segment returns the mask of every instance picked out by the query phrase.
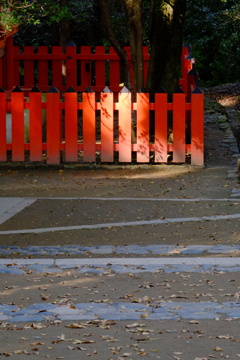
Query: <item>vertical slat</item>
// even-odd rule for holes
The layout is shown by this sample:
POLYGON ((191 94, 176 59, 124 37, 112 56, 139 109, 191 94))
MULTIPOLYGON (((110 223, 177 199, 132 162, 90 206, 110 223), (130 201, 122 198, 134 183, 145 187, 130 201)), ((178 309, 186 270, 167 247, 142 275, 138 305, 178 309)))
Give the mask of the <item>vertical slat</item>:
POLYGON ((69 88, 65 94, 65 155, 66 161, 77 161, 78 159, 78 112, 77 93, 73 88, 69 88))
MULTIPOLYGON (((81 60, 81 86, 84 88, 91 87, 91 60, 81 60)), ((90 54, 90 47, 88 46, 81 46, 81 54, 86 55, 90 54)))
POLYGON ((63 66, 61 58, 59 61, 59 56, 57 56, 62 54, 62 47, 60 46, 52 46, 52 55, 53 59, 52 64, 52 85, 58 89, 62 89, 62 77, 63 79, 62 70, 62 66, 63 66))
POLYGON ((96 127, 95 94, 90 87, 82 94, 83 112, 83 160, 87 162, 94 162, 96 159, 96 127))
POLYGON ((119 86, 120 82, 120 61, 113 47, 110 47, 110 54, 112 54, 116 55, 116 60, 110 60, 110 67, 109 71, 110 75, 110 88, 113 90, 118 92, 120 88, 119 86))
POLYGON ((148 48, 149 47, 145 46, 143 48, 143 63, 144 79, 144 87, 147 81, 148 69, 149 60, 145 58, 149 57, 148 56, 148 48))
POLYGON ((16 85, 20 85, 20 83, 18 83, 14 82, 14 69, 13 50, 14 50, 13 43, 13 39, 11 35, 6 41, 6 50, 5 48, 6 56, 6 67, 5 72, 6 70, 7 86, 7 90, 12 90, 12 88, 16 85))
POLYGON ((176 93, 173 94, 173 162, 177 162, 184 163, 185 161, 185 155, 186 139, 185 141, 186 135, 185 137, 186 129, 186 118, 185 101, 186 97, 184 92, 179 88, 176 93))
POLYGON ((104 162, 112 162, 114 158, 114 144, 113 121, 113 94, 107 86, 100 95, 101 117, 101 161, 104 162))
MULTIPOLYGON (((48 64, 48 60, 38 60, 38 85, 41 91, 47 91, 48 87, 48 79, 49 73, 48 64)), ((48 54, 48 47, 46 46, 39 46, 38 49, 38 54, 40 55, 44 55, 48 54)))
POLYGON ((76 79, 77 81, 77 74, 76 55, 76 46, 72 43, 66 46, 66 58, 67 56, 66 63, 66 86, 68 89, 71 85, 74 89, 75 88, 77 84, 76 79))
POLYGON ((141 93, 137 93, 137 162, 149 162, 149 94, 144 92, 139 92, 141 93))
POLYGON ((15 161, 24 161, 24 95, 20 88, 16 87, 12 92, 11 97, 11 101, 12 123, 12 160, 15 161))
POLYGON ((6 95, 5 91, 1 88, 0 89, 0 161, 6 161, 7 158, 6 153, 6 95))
POLYGON ((204 165, 204 95, 200 89, 196 88, 192 93, 191 102, 191 165, 204 165))
POLYGON ((155 154, 154 161, 157 162, 164 162, 164 163, 168 161, 168 119, 167 100, 168 94, 163 90, 162 92, 158 93, 155 94, 155 154))
POLYGON ((61 133, 60 116, 60 110, 59 106, 60 100, 60 93, 56 88, 52 87, 47 93, 46 113, 47 117, 47 160, 48 164, 60 164, 60 137, 61 133))
MULTIPOLYGON (((13 83, 16 85, 20 86, 20 75, 21 71, 20 64, 20 60, 15 59, 15 55, 19 54, 20 50, 20 47, 18 46, 14 46, 13 49, 13 83)), ((8 87, 7 87, 7 89, 12 89, 8 87)))
POLYGON ((35 87, 29 92, 29 96, 30 104, 29 102, 30 120, 30 160, 33 161, 42 161, 42 116, 43 112, 42 111, 42 94, 39 90, 39 89, 35 87))
POLYGON ((102 89, 106 86, 105 73, 106 73, 105 66, 105 60, 97 60, 99 54, 100 55, 105 54, 105 47, 103 46, 96 46, 95 49, 96 60, 95 61, 95 68, 96 84, 95 84, 98 88, 98 86, 102 89))
MULTIPOLYGON (((23 83, 25 88, 32 88, 34 85, 34 60, 24 60, 24 81, 23 83)), ((33 46, 25 46, 24 49, 24 54, 29 55, 33 55, 34 53, 34 51, 33 46)))
POLYGON ((124 87, 119 94, 119 162, 131 162, 132 159, 131 154, 131 139, 132 125, 131 114, 132 116, 131 92, 125 87, 124 87))
POLYGON ((1 55, 0 60, 0 87, 3 87, 3 58, 1 55))

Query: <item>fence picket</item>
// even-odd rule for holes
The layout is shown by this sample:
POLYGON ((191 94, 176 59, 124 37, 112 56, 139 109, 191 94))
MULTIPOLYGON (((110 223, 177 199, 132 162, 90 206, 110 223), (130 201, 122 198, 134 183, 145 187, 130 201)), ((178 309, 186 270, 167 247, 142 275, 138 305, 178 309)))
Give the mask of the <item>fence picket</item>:
POLYGON ((131 119, 132 115, 132 99, 131 101, 132 96, 131 92, 125 87, 124 87, 119 94, 119 122, 118 126, 119 134, 119 162, 131 162, 131 158, 132 158, 131 154, 132 150, 131 138, 132 128, 132 123, 131 119))
POLYGON ((168 160, 168 120, 167 99, 168 95, 163 89, 162 92, 156 93, 155 96, 155 155, 154 162, 157 163, 161 162, 166 163, 168 160))
POLYGON ((201 90, 198 88, 193 91, 191 101, 192 110, 191 113, 191 165, 204 165, 204 124, 203 120, 204 116, 204 96, 201 90))
MULTIPOLYGON (((81 84, 81 85, 85 90, 87 87, 91 87, 91 60, 81 60, 80 64, 81 68, 81 74, 80 72, 81 80, 80 78, 81 84)), ((90 47, 88 46, 81 46, 81 55, 90 55, 90 47)))
POLYGON ((144 92, 140 92, 138 93, 137 94, 137 162, 142 162, 140 163, 149 162, 149 94, 144 92))
MULTIPOLYGON (((116 59, 111 60, 109 63, 109 85, 113 92, 119 92, 120 88, 119 86, 120 82, 120 62, 118 56, 116 58, 116 59)), ((113 47, 110 47, 110 55, 117 55, 115 51, 113 47)))
POLYGON ((60 115, 60 110, 59 106, 60 100, 60 93, 56 88, 52 87, 47 93, 46 104, 47 126, 47 160, 48 164, 60 164, 60 138, 61 134, 60 115))
POLYGON ((113 116, 113 94, 107 86, 100 95, 101 118, 101 161, 104 162, 112 162, 114 157, 114 139, 113 116))
POLYGON ((82 109, 83 117, 83 160, 87 162, 94 162, 96 159, 95 151, 96 153, 96 121, 95 98, 95 94, 90 87, 82 93, 82 103, 83 111, 82 109))
POLYGON ((24 95, 20 88, 16 87, 12 92, 11 97, 11 102, 12 124, 12 160, 15 161, 24 161, 25 158, 24 153, 24 95))
POLYGON ((73 88, 69 88, 65 94, 65 157, 66 161, 77 161, 78 157, 78 149, 77 144, 78 146, 78 112, 77 93, 73 88))
POLYGON ((66 48, 66 57, 67 55, 66 64, 66 86, 67 88, 71 87, 76 88, 77 84, 77 72, 76 59, 75 61, 76 55, 76 46, 72 43, 70 44, 68 44, 66 48))
POLYGON ((105 60, 98 60, 98 55, 105 54, 105 47, 103 46, 96 46, 95 49, 96 60, 95 63, 95 86, 100 87, 104 85, 102 84, 106 84, 105 76, 106 72, 105 60))
MULTIPOLYGON (((48 60, 40 59, 38 61, 38 85, 41 90, 45 92, 47 91, 49 86, 48 82, 49 70, 48 68, 49 62, 48 60)), ((38 49, 38 55, 39 55, 44 58, 48 53, 48 47, 46 46, 39 46, 38 49)))
POLYGON ((57 89, 62 90, 62 88, 63 82, 62 82, 65 70, 65 67, 62 60, 58 60, 57 57, 58 59, 57 55, 61 55, 62 53, 62 48, 58 46, 52 46, 52 52, 53 56, 52 65, 52 85, 57 88, 57 89))
POLYGON ((186 96, 184 92, 179 87, 178 92, 173 93, 173 130, 172 128, 173 134, 173 162, 180 162, 184 163, 186 154, 185 153, 186 142, 185 141, 186 137, 185 132, 186 134, 186 119, 185 100, 186 96))
POLYGON ((42 137, 42 121, 43 115, 46 111, 47 110, 42 110, 42 94, 38 88, 34 87, 29 93, 29 100, 30 122, 30 161, 42 161, 42 144, 43 140, 42 137))
MULTIPOLYGON (((20 60, 16 59, 16 55, 19 54, 20 50, 20 47, 18 46, 13 46, 13 60, 14 58, 13 67, 13 73, 14 83, 19 85, 19 86, 21 85, 20 78, 21 67, 20 66, 20 60)), ((12 90, 9 83, 7 83, 7 90, 11 89, 12 90)), ((8 74, 5 75, 8 77, 8 74)))
POLYGON ((0 89, 0 161, 5 161, 7 160, 6 151, 7 150, 6 143, 6 95, 5 91, 1 88, 0 89))
MULTIPOLYGON (((31 60, 25 60, 24 63, 24 87, 29 88, 33 88, 34 86, 34 61, 33 59, 31 60)), ((33 46, 25 46, 24 49, 24 54, 28 55, 32 55, 34 54, 34 50, 33 46)))

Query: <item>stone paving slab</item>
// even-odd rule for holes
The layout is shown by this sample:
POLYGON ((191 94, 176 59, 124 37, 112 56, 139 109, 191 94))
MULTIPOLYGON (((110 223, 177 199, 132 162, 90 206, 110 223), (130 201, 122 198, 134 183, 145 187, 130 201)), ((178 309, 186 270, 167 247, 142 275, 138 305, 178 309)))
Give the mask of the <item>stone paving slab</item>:
POLYGON ((149 320, 168 320, 191 319, 199 320, 220 318, 220 316, 229 317, 240 318, 240 304, 237 302, 225 302, 221 303, 210 301, 202 302, 162 302, 147 304, 128 303, 124 302, 107 304, 101 303, 82 303, 74 304, 74 306, 45 303, 34 304, 26 308, 20 308, 15 305, 0 305, 0 321, 19 322, 34 322, 50 320, 60 320, 64 321, 69 320, 81 321, 85 320, 112 320, 116 321, 129 320, 139 320, 146 318, 149 320))
POLYGON ((221 255, 228 254, 232 254, 236 256, 240 255, 240 245, 191 245, 187 246, 175 245, 153 245, 155 244, 143 246, 139 245, 114 246, 112 245, 84 246, 79 245, 51 246, 27 246, 23 247, 17 246, 10 246, 4 245, 0 246, 0 256, 10 255, 17 256, 15 255, 24 256, 38 256, 45 255, 49 256, 70 255, 82 255, 86 256, 93 255, 135 255, 146 255, 150 256, 155 255, 161 256, 168 255, 199 255, 216 254, 221 255))
POLYGON ((233 272, 240 271, 240 257, 191 257, 187 258, 175 257, 167 258, 163 257, 157 258, 151 258, 95 258, 58 259, 0 259, 0 273, 4 274, 16 274, 20 275, 32 271, 36 273, 59 273, 67 269, 74 270, 80 273, 95 273, 99 274, 114 273, 120 274, 131 273, 158 273, 195 272, 206 272, 210 273, 219 272, 233 272))
POLYGON ((4 223, 6 221, 15 215, 26 207, 27 207, 32 204, 37 200, 33 198, 9 197, 0 197, 0 224, 4 223))

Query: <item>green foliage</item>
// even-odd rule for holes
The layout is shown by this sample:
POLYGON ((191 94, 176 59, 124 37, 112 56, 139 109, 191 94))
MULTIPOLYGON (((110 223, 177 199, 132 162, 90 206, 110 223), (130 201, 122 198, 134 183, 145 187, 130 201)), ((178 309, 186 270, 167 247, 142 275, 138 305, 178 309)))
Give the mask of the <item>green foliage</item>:
POLYGON ((197 66, 202 82, 208 85, 216 85, 220 83, 236 82, 240 80, 240 70, 239 66, 240 60, 240 6, 237 0, 229 0, 225 1, 216 0, 212 1, 206 0, 188 0, 187 13, 187 19, 185 29, 185 39, 190 42, 193 48, 194 55, 197 60, 197 66))
MULTIPOLYGON (((203 84, 215 85, 221 83, 240 81, 240 7, 239 0, 187 0, 187 10, 185 26, 185 38, 192 46, 194 55, 197 61, 197 69, 203 84)), ((15 24, 20 24, 20 31, 15 37, 15 43, 19 45, 50 45, 57 42, 53 32, 64 24, 68 25, 70 40, 77 45, 109 45, 109 41, 106 36, 101 23, 100 12, 95 0, 0 0, 0 5, 3 6, 0 18, 5 30, 9 31, 15 24), (11 14, 8 7, 10 1, 13 6, 11 14)), ((108 0, 109 11, 111 15, 111 23, 121 45, 129 45, 129 32, 125 7, 123 1, 115 0, 108 0)), ((148 46, 151 26, 151 0, 142 0, 142 13, 144 29, 144 44, 148 46)))

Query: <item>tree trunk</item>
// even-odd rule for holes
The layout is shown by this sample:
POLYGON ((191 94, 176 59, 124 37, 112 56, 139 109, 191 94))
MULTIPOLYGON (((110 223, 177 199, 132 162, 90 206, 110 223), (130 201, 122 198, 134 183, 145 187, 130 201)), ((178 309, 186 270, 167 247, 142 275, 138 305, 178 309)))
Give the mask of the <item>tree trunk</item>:
POLYGON ((125 51, 119 42, 115 35, 111 25, 108 7, 106 0, 96 0, 96 1, 99 5, 101 9, 102 14, 102 18, 103 24, 110 42, 114 48, 120 59, 122 71, 122 78, 121 80, 130 91, 131 91, 131 86, 129 68, 127 55, 125 51))
POLYGON ((142 0, 125 0, 128 16, 129 25, 130 33, 130 43, 132 59, 132 64, 134 76, 134 93, 135 93, 144 86, 143 65, 143 30, 141 10, 142 0))
POLYGON ((174 92, 178 85, 178 81, 180 76, 181 60, 181 53, 183 38, 183 27, 186 4, 186 0, 151 0, 152 19, 150 31, 150 42, 151 52, 147 83, 147 89, 151 92, 156 92, 161 85, 170 95, 174 92))

